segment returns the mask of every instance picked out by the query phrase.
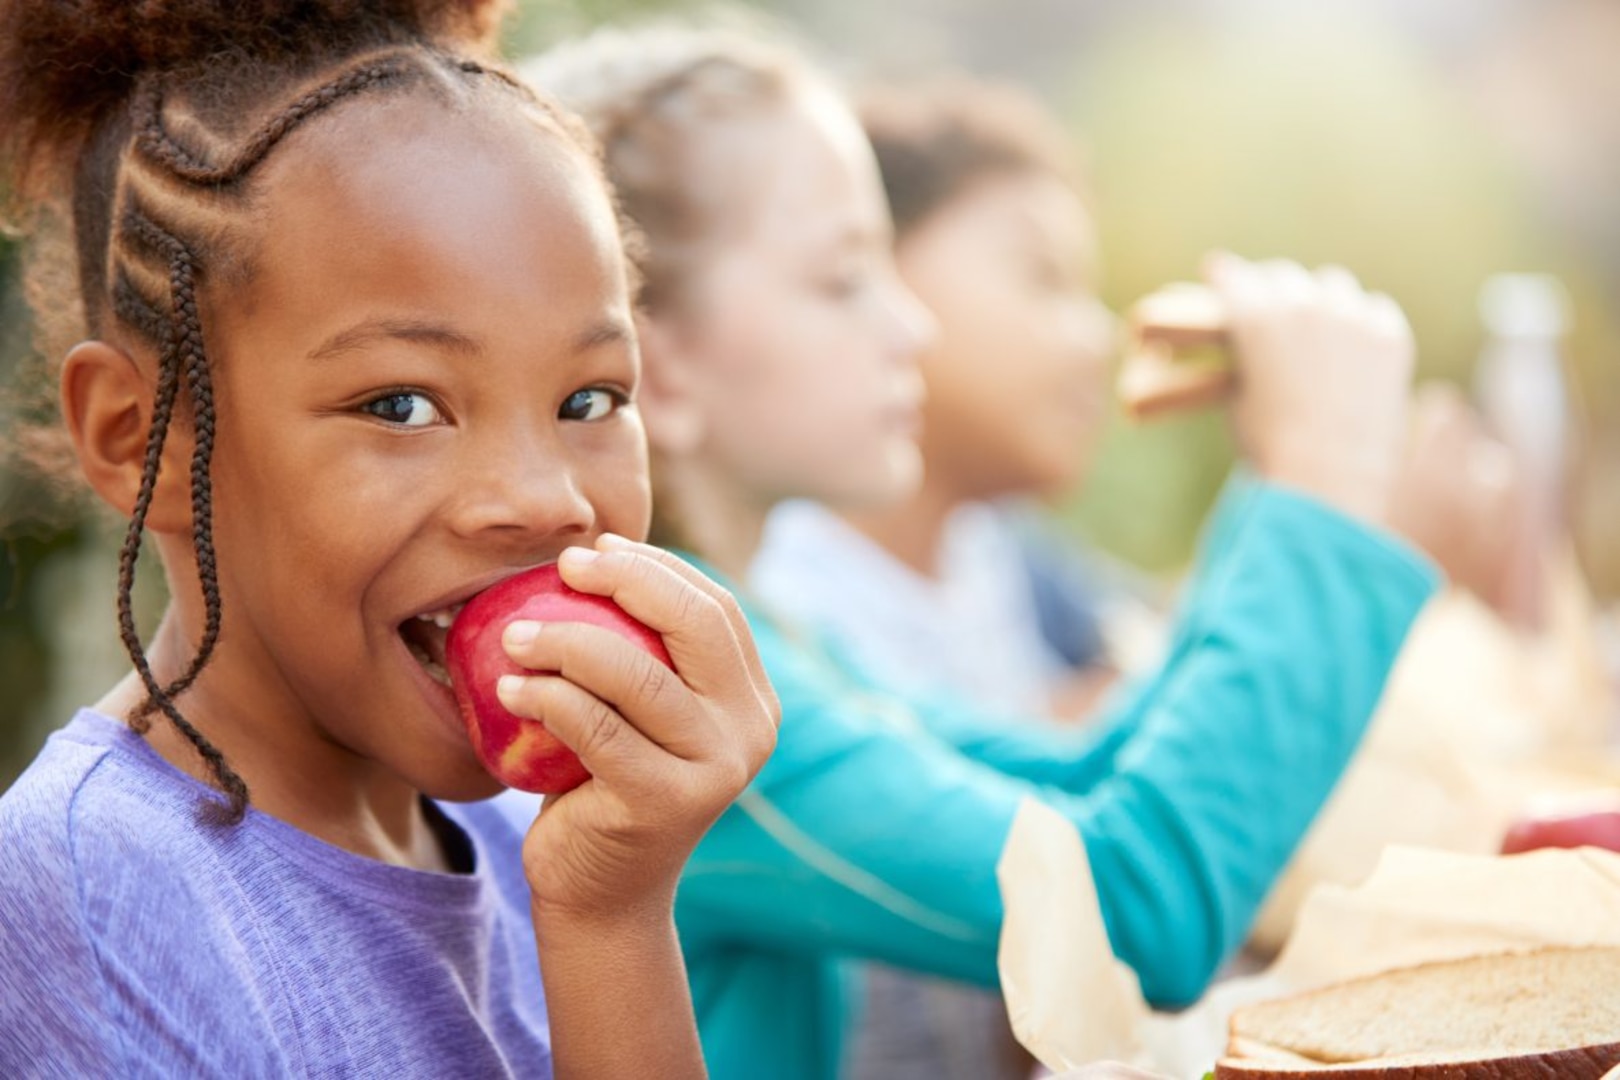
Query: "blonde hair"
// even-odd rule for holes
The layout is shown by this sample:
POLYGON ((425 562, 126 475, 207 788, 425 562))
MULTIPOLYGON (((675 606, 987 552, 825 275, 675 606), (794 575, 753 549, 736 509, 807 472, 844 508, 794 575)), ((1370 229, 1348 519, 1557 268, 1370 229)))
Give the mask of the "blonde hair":
POLYGON ((642 234, 633 255, 642 275, 642 309, 655 314, 681 305, 682 289, 709 244, 724 230, 729 192, 703 182, 704 132, 723 124, 754 118, 784 104, 804 87, 819 84, 821 77, 777 35, 725 26, 701 27, 664 23, 632 28, 605 28, 520 63, 518 73, 536 88, 579 116, 597 139, 606 173, 624 213, 642 234))

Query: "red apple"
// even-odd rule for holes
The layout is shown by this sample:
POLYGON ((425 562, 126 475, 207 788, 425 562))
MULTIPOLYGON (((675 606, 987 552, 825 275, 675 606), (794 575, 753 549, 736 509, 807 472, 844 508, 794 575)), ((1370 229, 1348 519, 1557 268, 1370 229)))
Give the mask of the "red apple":
POLYGON ((1542 848, 1570 848, 1590 846, 1620 851, 1620 797, 1557 810, 1530 813, 1513 823, 1504 836, 1501 846, 1502 854, 1511 854, 1542 848))
POLYGON ((533 674, 510 659, 500 641, 507 625, 516 620, 532 620, 544 623, 582 622, 613 630, 672 668, 673 664, 660 636, 628 614, 610 599, 574 590, 563 582, 554 563, 517 573, 473 597, 456 616, 446 638, 446 666, 460 711, 477 754, 488 771, 507 786, 532 792, 558 794, 576 787, 590 775, 577 756, 549 733, 541 722, 510 713, 496 696, 496 681, 504 674, 533 674))

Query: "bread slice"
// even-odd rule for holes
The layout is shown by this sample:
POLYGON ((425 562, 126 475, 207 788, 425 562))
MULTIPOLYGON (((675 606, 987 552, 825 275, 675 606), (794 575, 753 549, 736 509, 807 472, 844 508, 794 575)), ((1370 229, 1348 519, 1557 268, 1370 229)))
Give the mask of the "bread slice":
POLYGON ((1133 340, 1162 343, 1174 349, 1225 344, 1228 333, 1228 312, 1224 299, 1209 286, 1187 282, 1177 282, 1165 286, 1139 299, 1127 313, 1127 328, 1133 340))
POLYGON ((1215 404, 1231 396, 1236 387, 1236 374, 1230 366, 1207 363, 1193 363, 1178 359, 1170 347, 1161 343, 1143 343, 1127 354, 1121 365, 1116 380, 1115 391, 1127 417, 1134 421, 1146 421, 1171 413, 1182 413, 1215 404))
POLYGON ((1143 297, 1133 305, 1127 317, 1128 347, 1116 381, 1116 394, 1128 418, 1140 422, 1216 404, 1233 395, 1237 377, 1229 357, 1218 354, 1228 343, 1227 312, 1224 300, 1208 286, 1175 282, 1143 297), (1199 359, 1184 354, 1188 349, 1217 354, 1199 359))
POLYGON ((1219 1080, 1282 1080, 1330 1071, 1336 1080, 1506 1080, 1517 1078, 1597 1080, 1620 1063, 1620 948, 1591 947, 1494 954, 1396 970, 1237 1010, 1231 1018, 1228 1054, 1216 1067, 1219 1080))

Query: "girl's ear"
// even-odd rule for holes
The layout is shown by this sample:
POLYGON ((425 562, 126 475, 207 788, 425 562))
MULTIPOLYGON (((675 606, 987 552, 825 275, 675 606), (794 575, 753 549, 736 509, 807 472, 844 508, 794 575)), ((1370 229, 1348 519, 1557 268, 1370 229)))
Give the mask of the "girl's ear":
POLYGON ((652 450, 672 458, 689 455, 701 445, 706 435, 705 415, 696 392, 697 380, 696 356, 675 318, 660 319, 641 315, 636 319, 642 359, 642 376, 638 401, 652 450))
MULTIPOLYGON (((62 411, 83 474, 98 495, 127 518, 132 516, 141 484, 154 402, 154 386, 143 375, 138 363, 118 346, 102 341, 86 341, 75 346, 63 362, 59 392, 62 411)), ((156 533, 184 533, 190 530, 189 466, 192 442, 190 425, 176 421, 170 424, 153 493, 147 512, 146 527, 156 533)))

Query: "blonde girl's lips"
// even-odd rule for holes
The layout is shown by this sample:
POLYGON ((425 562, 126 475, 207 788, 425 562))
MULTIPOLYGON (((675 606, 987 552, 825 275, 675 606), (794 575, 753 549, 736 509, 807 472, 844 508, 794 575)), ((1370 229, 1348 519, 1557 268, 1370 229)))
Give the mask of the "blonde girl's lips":
POLYGON ((920 429, 922 418, 920 403, 908 402, 896 406, 886 411, 885 416, 889 425, 905 433, 914 434, 920 429))

